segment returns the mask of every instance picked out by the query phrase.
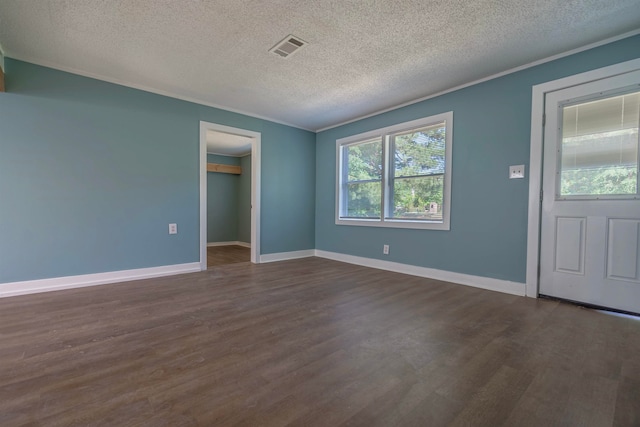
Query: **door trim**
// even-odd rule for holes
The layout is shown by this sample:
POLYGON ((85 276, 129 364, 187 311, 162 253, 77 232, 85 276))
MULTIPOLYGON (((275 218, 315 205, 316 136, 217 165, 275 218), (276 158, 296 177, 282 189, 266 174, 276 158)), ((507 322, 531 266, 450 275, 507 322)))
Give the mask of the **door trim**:
POLYGON ((533 86, 532 93, 530 159, 529 168, 530 172, 527 241, 526 286, 526 295, 537 299, 539 290, 539 267, 541 203, 543 156, 543 140, 544 132, 543 119, 545 104, 545 97, 547 93, 634 71, 640 70, 640 59, 632 60, 590 71, 533 86))
POLYGON ((252 172, 251 181, 251 263, 260 263, 260 208, 261 196, 261 133, 204 121, 200 121, 199 167, 200 189, 200 267, 202 271, 207 270, 207 155, 206 132, 210 130, 235 134, 251 138, 252 139, 251 150, 251 168, 252 172))

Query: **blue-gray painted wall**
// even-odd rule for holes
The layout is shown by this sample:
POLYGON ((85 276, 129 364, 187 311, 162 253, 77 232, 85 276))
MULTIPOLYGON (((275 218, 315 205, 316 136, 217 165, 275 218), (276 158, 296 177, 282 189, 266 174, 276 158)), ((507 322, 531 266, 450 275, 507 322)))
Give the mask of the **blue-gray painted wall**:
POLYGON ((640 36, 635 36, 462 89, 431 99, 318 133, 316 139, 316 249, 494 278, 524 282, 526 269, 528 179, 508 180, 508 165, 529 164, 532 86, 541 83, 640 57, 640 36), (396 229, 335 225, 336 139, 448 111, 454 112, 451 224, 451 231, 396 229), (382 244, 390 244, 390 255, 382 255, 382 244))
MULTIPOLYGON (((240 191, 240 175, 224 173, 207 172, 207 243, 238 241, 238 226, 240 191)), ((240 158, 220 155, 207 154, 207 163, 214 163, 240 166, 240 158)))
POLYGON ((307 144, 289 144, 285 142, 292 130, 282 125, 266 122, 263 130, 273 136, 274 140, 282 142, 269 145, 268 149, 263 145, 261 155, 261 218, 261 244, 268 248, 270 253, 289 252, 293 246, 303 250, 311 241, 315 246, 315 184, 316 174, 315 149, 309 150, 307 144), (269 212, 277 218, 266 224, 264 215, 264 211, 269 212), (300 181, 295 184, 290 181, 300 181), (268 182, 264 181, 268 175, 268 182))
POLYGON ((0 94, 0 283, 178 264, 199 261, 199 120, 262 132, 262 179, 261 254, 310 249, 315 247, 314 221, 315 183, 315 133, 267 121, 75 75, 6 58, 6 93, 0 94), (168 223, 178 223, 178 235, 168 235, 168 223))

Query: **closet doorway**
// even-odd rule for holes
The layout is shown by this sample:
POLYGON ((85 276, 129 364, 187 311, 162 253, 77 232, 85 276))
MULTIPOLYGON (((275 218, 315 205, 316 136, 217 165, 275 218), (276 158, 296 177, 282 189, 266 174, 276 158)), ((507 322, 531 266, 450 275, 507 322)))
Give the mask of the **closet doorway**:
POLYGON ((260 235, 259 231, 260 215, 260 133, 207 122, 200 122, 200 262, 202 270, 215 266, 245 262, 259 263, 260 253, 260 235))

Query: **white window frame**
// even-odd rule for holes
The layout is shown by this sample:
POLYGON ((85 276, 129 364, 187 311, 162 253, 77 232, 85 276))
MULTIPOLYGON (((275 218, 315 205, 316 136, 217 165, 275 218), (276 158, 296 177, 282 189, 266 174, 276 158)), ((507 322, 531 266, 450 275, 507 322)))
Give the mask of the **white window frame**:
POLYGON ((450 230, 451 196, 452 152, 453 130, 453 111, 443 113, 370 131, 336 140, 336 158, 335 225, 341 225, 398 228, 444 230, 450 230), (390 182, 389 177, 389 172, 392 166, 389 152, 390 136, 402 132, 426 127, 444 121, 446 126, 445 141, 445 163, 443 197, 443 217, 441 221, 401 219, 389 218, 388 187, 390 182), (343 182, 343 147, 373 139, 381 137, 383 148, 383 161, 381 211, 381 218, 345 218, 340 215, 344 210, 344 199, 342 194, 343 182))

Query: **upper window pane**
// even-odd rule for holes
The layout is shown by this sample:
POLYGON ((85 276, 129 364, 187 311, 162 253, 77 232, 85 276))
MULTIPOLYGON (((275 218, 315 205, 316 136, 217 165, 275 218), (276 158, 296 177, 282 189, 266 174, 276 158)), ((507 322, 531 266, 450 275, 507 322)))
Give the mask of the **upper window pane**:
POLYGON ((560 175, 560 196, 632 195, 637 195, 638 161, 638 135, 640 103, 640 92, 628 94, 562 107, 562 137, 560 175))
POLYGON ((445 137, 446 129, 444 121, 425 128, 392 136, 392 141, 394 164, 394 177, 402 177, 420 175, 443 174, 445 167, 445 137))
POLYGON ((348 170, 347 175, 347 181, 380 180, 382 176, 382 144, 381 139, 378 139, 361 143, 350 145, 344 147, 348 170))

